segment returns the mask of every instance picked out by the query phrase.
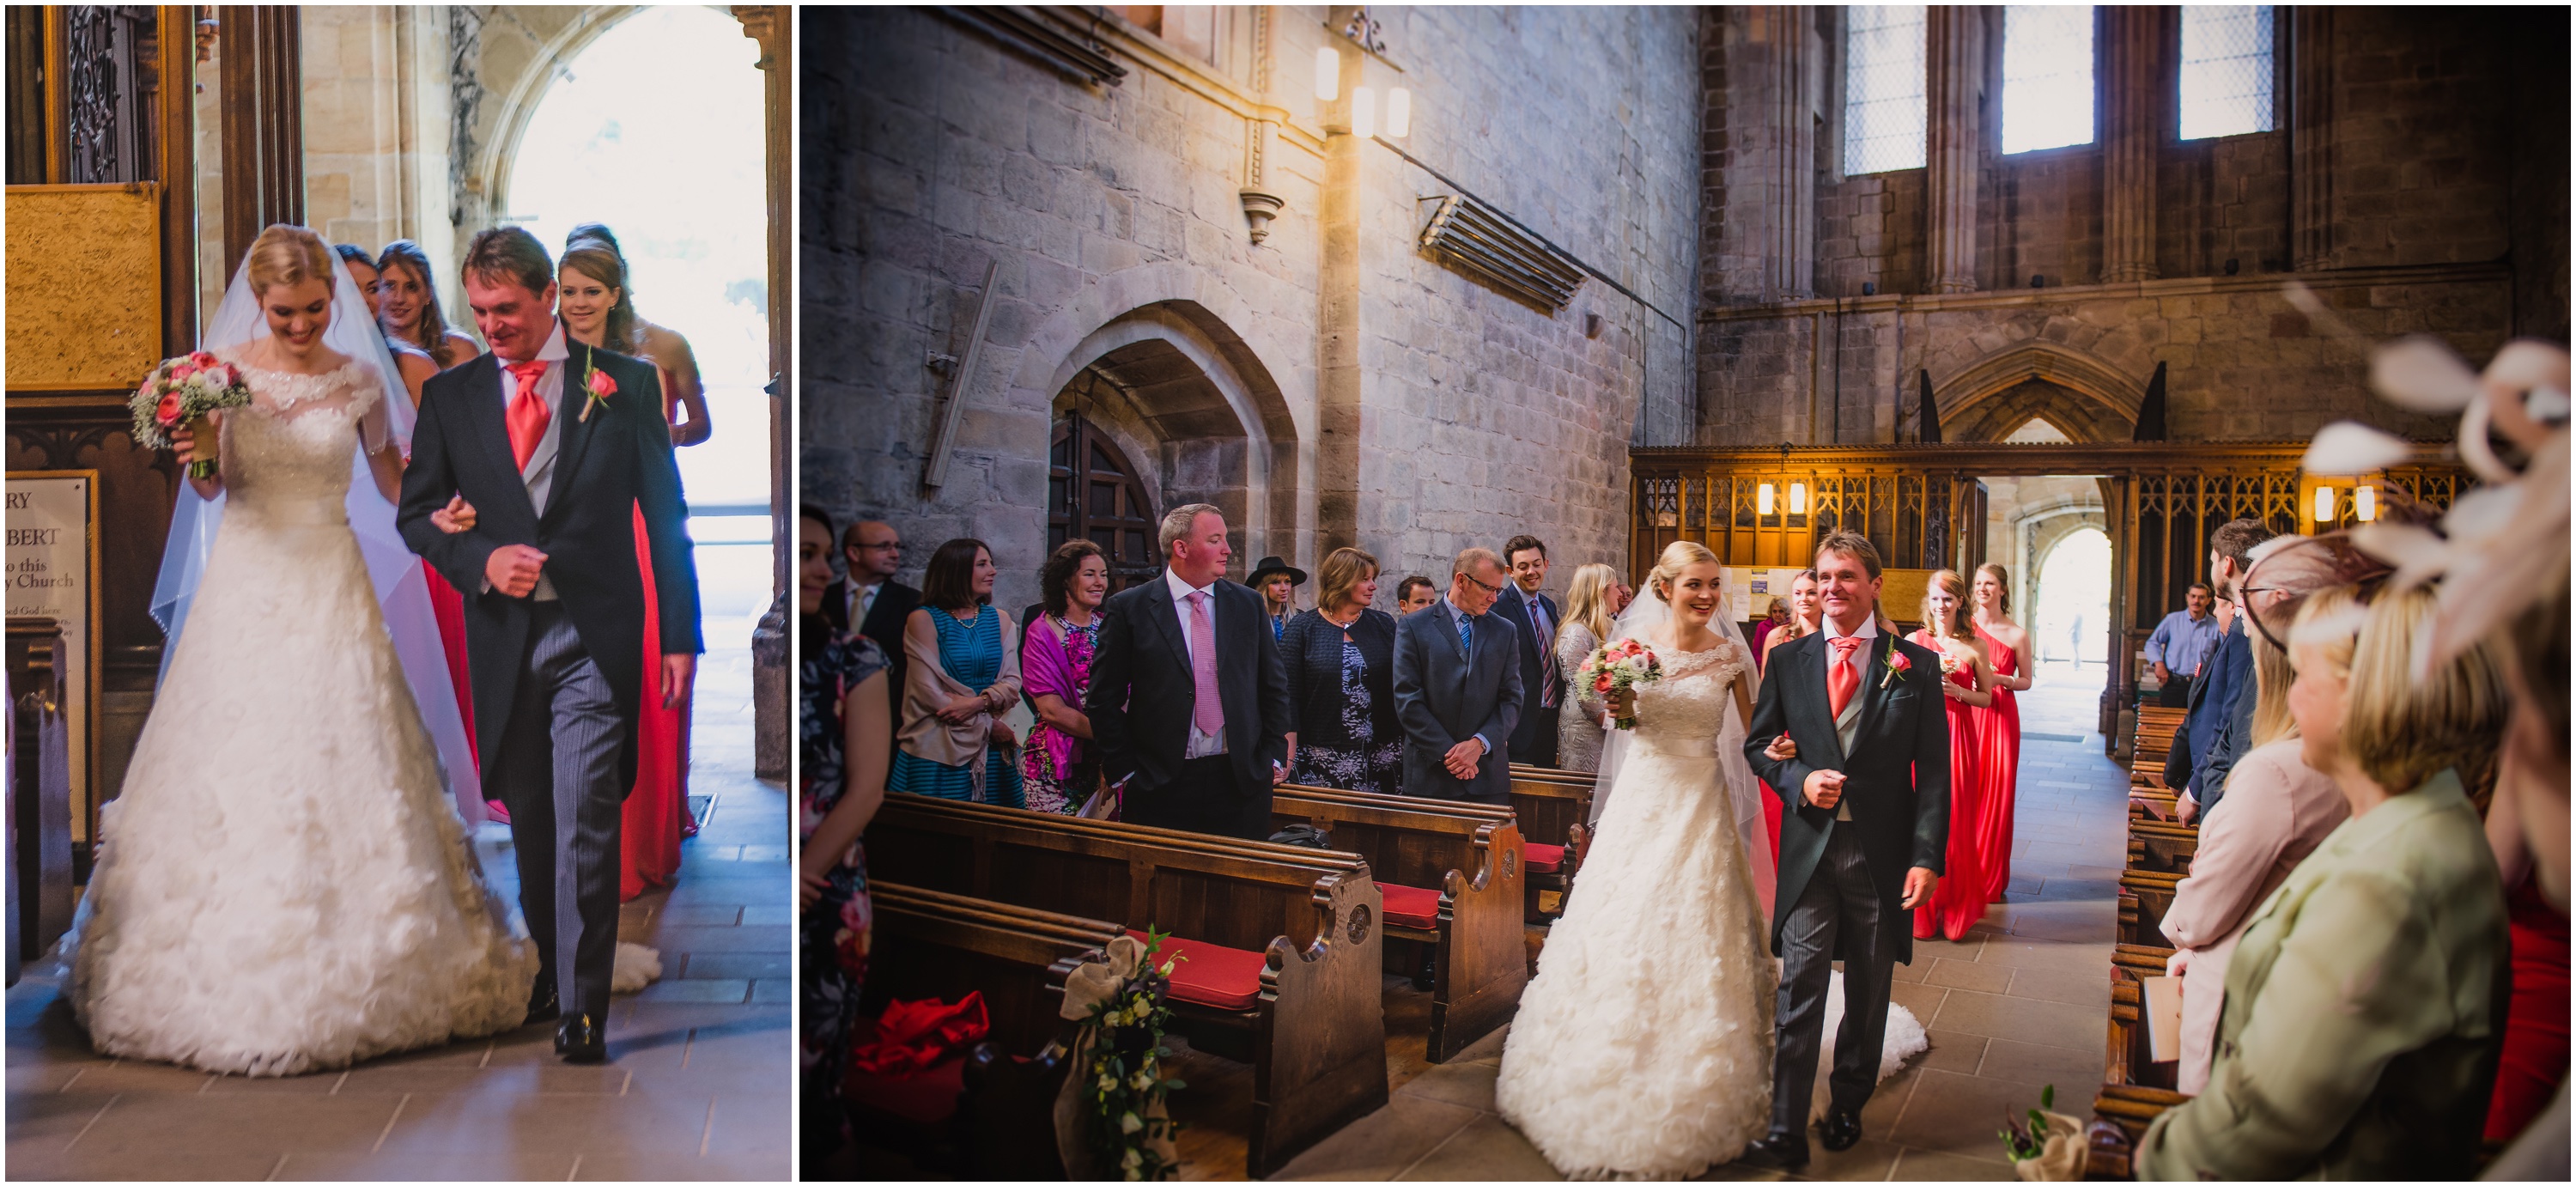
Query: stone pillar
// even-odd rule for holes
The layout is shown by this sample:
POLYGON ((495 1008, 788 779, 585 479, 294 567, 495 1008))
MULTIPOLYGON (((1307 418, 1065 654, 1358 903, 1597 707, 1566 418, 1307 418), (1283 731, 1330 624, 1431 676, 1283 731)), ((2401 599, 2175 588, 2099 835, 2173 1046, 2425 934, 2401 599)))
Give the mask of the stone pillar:
POLYGON ((2102 283, 2138 282, 2156 278, 2156 178, 2159 147, 2165 142, 2173 89, 2166 84, 2165 53, 2173 8, 2142 6, 2106 6, 2098 9, 2100 17, 2104 146, 2102 283))
POLYGON ((1816 121, 1824 57, 1812 6, 1755 6, 1711 10, 1704 20, 1703 79, 1708 92, 1703 141, 1703 234, 1716 244, 1703 266, 1702 287, 1711 300, 1727 304, 1761 303, 1812 296, 1815 284, 1816 121))
POLYGON ((1752 40, 1764 48, 1758 59, 1767 117, 1762 125, 1761 163, 1772 216, 1765 228, 1763 296, 1772 301, 1806 298, 1814 295, 1817 80, 1822 56, 1815 29, 1814 8, 1807 6, 1768 6, 1752 9, 1752 40))
MULTIPOLYGON (((1377 155, 1368 142, 1352 133, 1349 93, 1362 67, 1362 52, 1344 37, 1332 36, 1327 39, 1343 56, 1342 95, 1323 106, 1320 122, 1326 132, 1323 173, 1318 212, 1317 423, 1314 443, 1316 508, 1314 544, 1318 555, 1337 546, 1355 545, 1360 501, 1360 439, 1366 377, 1362 356, 1363 290, 1368 271, 1364 258, 1369 164, 1377 155)), ((1284 545, 1275 554, 1292 556, 1284 545)))
POLYGON ((221 121, 224 165, 222 214, 225 249, 224 275, 229 278, 261 230, 274 223, 304 224, 304 194, 301 74, 301 11, 292 5, 224 6, 218 10, 224 49, 221 59, 221 121))
POLYGON ((2294 268, 2301 271, 2324 270, 2334 264, 2332 171, 2333 7, 2302 6, 2291 9, 2291 209, 2294 268))
POLYGON ((1984 138, 1979 105, 1984 86, 1985 17, 1980 9, 1964 6, 1927 6, 1928 125, 1927 221, 1930 291, 1937 294, 1977 290, 1977 232, 1980 154, 1984 138))

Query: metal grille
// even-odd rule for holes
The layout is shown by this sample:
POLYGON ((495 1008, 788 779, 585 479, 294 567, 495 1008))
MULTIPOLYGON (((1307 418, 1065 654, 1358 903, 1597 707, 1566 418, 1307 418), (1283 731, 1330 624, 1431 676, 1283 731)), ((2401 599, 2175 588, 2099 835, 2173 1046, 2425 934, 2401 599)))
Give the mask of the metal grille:
POLYGON ((1423 249, 1503 291, 1552 313, 1565 307, 1585 277, 1577 263, 1483 202, 1465 195, 1443 196, 1419 239, 1423 249))
POLYGON ((2272 6, 2185 6, 2182 10, 2182 61, 2180 71, 2180 137, 2190 139, 2267 132, 2275 126, 2274 12, 2272 6))
POLYGON ((1918 5, 1848 6, 1844 119, 1844 173, 1861 174, 1923 167, 1926 162, 1926 7, 1918 5))
POLYGON ((2090 6, 2015 5, 2006 7, 2001 149, 2006 154, 2087 143, 2095 139, 2095 9, 2090 6))

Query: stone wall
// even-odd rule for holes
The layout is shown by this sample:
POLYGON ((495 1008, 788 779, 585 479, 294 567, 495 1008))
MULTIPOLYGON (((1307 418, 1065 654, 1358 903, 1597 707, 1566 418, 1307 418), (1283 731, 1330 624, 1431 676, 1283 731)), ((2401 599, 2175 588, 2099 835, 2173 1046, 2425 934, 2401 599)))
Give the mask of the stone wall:
MULTIPOLYGON (((2514 331, 2565 337, 2567 298, 2565 60, 2512 48, 2565 43, 2565 12, 2337 7, 2324 22, 2330 116, 2323 179, 2330 247, 2321 270, 2293 274, 2292 80, 2284 66, 2279 126, 2272 132, 2159 144, 2152 193, 2155 280, 2104 286, 2105 168, 2101 143, 2001 156, 1994 138, 1998 85, 1985 96, 1975 215, 1978 294, 1926 295, 1929 203, 1924 169, 1843 178, 1833 152, 1840 99, 1828 84, 1815 169, 1814 301, 1713 299, 1701 310, 1699 442, 1719 445, 1915 440, 1918 372, 1929 369, 1949 437, 2007 434, 2018 422, 1995 402, 2011 370, 2052 380, 2002 399, 2080 439, 2124 438, 2155 365, 2167 365, 2173 439, 2293 439, 2343 416, 2439 438, 2447 426, 2396 416, 2365 393, 2363 349, 2409 331, 2436 333, 2479 362, 2514 331), (2320 320, 2298 311, 2284 290, 2293 279, 2315 290, 2333 312, 2320 320)), ((1780 104, 1730 72, 1712 84, 1708 121, 1739 146, 1780 104)), ((1762 263, 1711 249, 1705 272, 1741 276, 1762 263)), ((1709 193, 1741 182, 1742 164, 1709 158, 1709 193)), ((2000 9, 1988 14, 1988 78, 2000 78, 2000 9)), ((2276 47, 2289 55, 2293 21, 2284 17, 2276 47)), ((2106 86, 2105 128, 2121 110, 2106 86)), ((1830 43, 1836 11, 1818 9, 1830 43)), ((2160 66, 2170 96, 2170 46, 2160 66)))
POLYGON ((1368 86, 1412 91, 1411 135, 1366 142, 1342 132, 1348 106, 1315 99, 1312 62, 1330 37, 1322 7, 1232 11, 1209 61, 1111 16, 1095 36, 1127 73, 1115 86, 1071 80, 967 21, 918 10, 815 10, 805 15, 802 129, 804 497, 840 516, 882 515, 906 534, 915 564, 942 538, 971 534, 992 544, 1005 574, 998 602, 1026 605, 1047 543, 1047 457, 1053 424, 1076 410, 1119 441, 1157 504, 1212 496, 1236 527, 1237 566, 1276 553, 1310 569, 1328 548, 1352 542, 1377 554, 1389 575, 1441 566, 1456 549, 1532 530, 1568 562, 1612 558, 1624 549, 1630 439, 1687 440, 1694 402, 1689 283, 1698 251, 1694 17, 1650 9, 1379 9, 1385 57, 1341 51, 1368 86), (1464 193, 1497 208, 1593 271, 1562 311, 1527 305, 1430 257, 1415 245, 1434 198, 1464 193), (924 488, 947 379, 929 355, 963 356, 989 268, 995 304, 939 488, 924 488), (1246 188, 1277 196, 1283 210, 1253 243, 1240 194, 1246 188))

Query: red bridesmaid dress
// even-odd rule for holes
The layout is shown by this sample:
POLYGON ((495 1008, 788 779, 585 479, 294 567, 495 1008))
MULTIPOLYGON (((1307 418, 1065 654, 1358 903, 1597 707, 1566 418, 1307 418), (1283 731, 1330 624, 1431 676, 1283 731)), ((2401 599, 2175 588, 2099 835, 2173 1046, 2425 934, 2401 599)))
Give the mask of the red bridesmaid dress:
MULTIPOLYGON (((1979 725, 1978 749, 1985 764, 1981 810, 1974 829, 1976 853, 1984 881, 1984 900, 1989 903, 2003 903, 2011 876, 2018 767, 2022 736, 2016 693, 2000 686, 1992 689, 1993 702, 1989 708, 1974 709, 1979 725)), ((1978 633, 1998 678, 2015 678, 2018 674, 2018 653, 1982 631, 1978 633)))
POLYGON ((2553 910, 2538 889, 2536 877, 2528 876, 2508 896, 2511 963, 2511 995, 2505 1020, 2501 1057, 2484 1136, 2490 1142, 2512 1141, 2547 1106, 2570 1069, 2570 956, 2569 919, 2553 910))
MULTIPOLYGON (((1916 939, 1930 939, 1937 933, 1956 943, 1983 917, 1986 902, 1975 828, 1960 825, 1983 817, 1986 767, 1977 743, 1980 730, 1975 708, 1958 699, 1944 697, 1951 748, 1951 821, 1945 853, 1945 873, 1937 881, 1930 899, 1913 911, 1913 934, 1916 939)), ((1941 640, 1920 629, 1908 636, 1908 640, 1940 654, 1941 640)), ((1946 676, 1963 687, 1974 688, 1975 674, 1971 668, 1946 676)))
POLYGON ((671 884, 681 863, 680 844, 689 821, 685 783, 689 701, 685 698, 677 708, 664 708, 660 694, 661 653, 658 600, 645 521, 639 504, 633 512, 633 532, 645 603, 642 646, 645 660, 639 700, 636 781, 623 806, 621 900, 631 900, 653 887, 671 884))
MULTIPOLYGON (((476 743, 470 672, 462 595, 425 559, 421 563, 465 738, 479 777, 479 748, 476 743)), ((506 810, 498 810, 496 800, 487 802, 487 815, 503 823, 509 822, 506 810)))

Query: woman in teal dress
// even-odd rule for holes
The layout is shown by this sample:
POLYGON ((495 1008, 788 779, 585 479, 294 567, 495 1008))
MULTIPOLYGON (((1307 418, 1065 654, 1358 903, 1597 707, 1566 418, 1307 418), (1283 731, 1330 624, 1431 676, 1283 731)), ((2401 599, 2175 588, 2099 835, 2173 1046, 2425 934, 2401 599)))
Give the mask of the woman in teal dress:
POLYGON ((907 619, 904 644, 908 660, 901 726, 887 791, 1016 807, 1024 806, 1021 782, 1013 755, 1019 741, 1002 717, 1021 696, 1019 657, 1004 641, 1019 637, 1009 615, 989 604, 997 571, 988 548, 976 539, 951 539, 935 550, 924 576, 921 605, 907 619))

